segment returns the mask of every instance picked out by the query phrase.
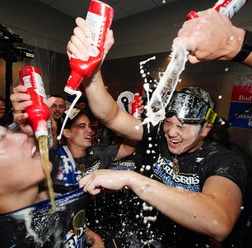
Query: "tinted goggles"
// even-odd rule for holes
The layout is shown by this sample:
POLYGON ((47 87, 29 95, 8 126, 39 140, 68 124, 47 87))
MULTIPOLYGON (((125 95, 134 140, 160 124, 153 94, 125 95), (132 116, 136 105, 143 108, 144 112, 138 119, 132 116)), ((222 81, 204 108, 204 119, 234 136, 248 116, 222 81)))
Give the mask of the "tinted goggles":
POLYGON ((193 95, 188 94, 181 92, 175 92, 169 104, 166 109, 166 117, 170 117, 174 115, 176 115, 178 119, 182 122, 187 123, 201 123, 205 121, 209 122, 210 123, 214 123, 217 116, 217 115, 206 102, 199 98, 193 95))

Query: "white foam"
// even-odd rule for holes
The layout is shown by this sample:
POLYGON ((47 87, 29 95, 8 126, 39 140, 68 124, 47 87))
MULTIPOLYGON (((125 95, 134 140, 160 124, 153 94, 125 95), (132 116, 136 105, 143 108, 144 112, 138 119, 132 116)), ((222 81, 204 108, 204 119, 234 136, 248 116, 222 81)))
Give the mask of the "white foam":
POLYGON ((72 90, 68 89, 68 91, 66 91, 66 87, 65 86, 65 91, 69 94, 73 95, 75 94, 76 96, 68 110, 67 114, 62 125, 62 127, 60 133, 57 137, 57 140, 61 140, 62 134, 66 123, 68 118, 69 118, 70 113, 71 115, 72 110, 75 106, 77 102, 81 96, 82 94, 81 92, 76 90, 72 90))
MULTIPOLYGON (((156 88, 152 95, 151 99, 149 99, 149 88, 148 84, 144 84, 144 88, 147 93, 147 100, 146 111, 147 109, 146 117, 141 125, 143 125, 150 122, 154 125, 158 124, 162 120, 165 118, 165 108, 168 104, 177 85, 179 81, 179 77, 183 70, 184 70, 186 61, 187 61, 187 57, 188 53, 185 48, 182 44, 178 43, 175 47, 171 55, 171 60, 167 67, 156 88)), ((153 57, 140 63, 141 66, 150 60, 155 58, 153 57)))

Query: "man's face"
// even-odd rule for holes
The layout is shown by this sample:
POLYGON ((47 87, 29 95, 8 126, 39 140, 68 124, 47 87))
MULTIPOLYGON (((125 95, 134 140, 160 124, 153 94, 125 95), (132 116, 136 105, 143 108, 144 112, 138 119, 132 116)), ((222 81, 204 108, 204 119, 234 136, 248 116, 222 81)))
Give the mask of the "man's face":
POLYGON ((40 153, 36 150, 36 146, 32 143, 28 141, 27 135, 20 133, 13 133, 9 131, 2 127, 0 127, 0 163, 1 169, 0 190, 15 191, 23 191, 38 185, 45 177, 41 162, 40 153))
POLYGON ((207 134, 208 133, 205 127, 203 127, 199 124, 182 124, 176 116, 171 116, 173 117, 167 118, 165 119, 164 124, 164 130, 166 138, 169 151, 173 153, 174 154, 179 154, 187 152, 188 153, 192 152, 196 150, 202 145, 203 139, 207 134))
POLYGON ((59 120, 62 116, 64 113, 66 109, 66 104, 64 100, 64 99, 56 97, 55 98, 56 100, 55 101, 51 107, 50 108, 51 115, 55 120, 59 120))
POLYGON ((68 137, 67 141, 73 145, 83 148, 87 148, 91 146, 92 144, 94 133, 94 131, 90 122, 89 118, 85 115, 82 114, 77 117, 76 118, 69 129, 65 129, 64 131, 64 135, 67 139, 68 137))

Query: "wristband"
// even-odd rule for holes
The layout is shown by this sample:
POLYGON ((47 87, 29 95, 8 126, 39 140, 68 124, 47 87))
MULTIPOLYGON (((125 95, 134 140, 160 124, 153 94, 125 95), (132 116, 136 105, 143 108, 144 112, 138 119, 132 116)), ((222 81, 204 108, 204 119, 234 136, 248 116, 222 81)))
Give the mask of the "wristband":
POLYGON ((232 61, 239 62, 243 62, 249 55, 252 51, 252 32, 246 31, 242 47, 240 51, 238 53, 232 60, 232 61))

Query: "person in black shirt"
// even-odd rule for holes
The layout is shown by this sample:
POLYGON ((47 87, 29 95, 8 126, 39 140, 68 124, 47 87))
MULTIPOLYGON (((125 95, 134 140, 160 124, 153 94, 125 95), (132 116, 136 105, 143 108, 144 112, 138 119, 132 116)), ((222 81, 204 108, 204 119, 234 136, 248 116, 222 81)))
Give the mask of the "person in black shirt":
MULTIPOLYGON (((175 93, 172 98, 163 121, 160 125, 153 127, 144 124, 139 120, 119 109, 116 103, 106 90, 99 69, 83 85, 91 109, 95 116, 110 128, 129 139, 140 141, 147 151, 154 147, 154 153, 146 157, 146 164, 139 173, 132 171, 121 171, 99 170, 82 178, 79 182, 86 192, 97 194, 103 190, 119 190, 125 187, 129 188, 144 202, 143 207, 142 228, 139 232, 142 247, 208 247, 214 244, 219 245, 231 232, 241 212, 243 195, 246 183, 246 167, 241 159, 233 152, 215 143, 204 141, 218 118, 213 109, 213 103, 208 93, 199 88, 189 87, 175 93), (157 214, 151 213, 154 208, 157 214)), ((76 22, 77 26, 68 44, 68 55, 74 54, 78 58, 82 58, 84 51, 88 54, 89 44, 87 23, 82 19, 77 17, 76 22)), ((114 42, 112 31, 108 31, 104 54, 106 54, 114 42)))
MULTIPOLYGON (((135 150, 135 141, 133 144, 129 141, 125 140, 122 144, 110 145, 105 144, 97 145, 93 145, 93 140, 94 132, 92 124, 95 119, 89 109, 81 110, 74 108, 71 112, 70 116, 63 131, 63 138, 61 141, 62 145, 58 146, 59 147, 50 151, 50 160, 53 165, 52 178, 53 180, 54 192, 64 194, 80 188, 78 182, 81 177, 94 171, 103 168, 107 168, 111 162, 129 155, 135 150)), ((15 107, 17 106, 16 101, 20 102, 18 106, 14 108, 14 114, 16 122, 18 123, 23 131, 31 134, 32 132, 31 127, 26 119, 26 114, 22 115, 19 112, 24 110, 23 106, 30 103, 27 94, 23 94, 27 91, 24 86, 18 86, 14 88, 14 93, 11 97, 15 107)), ((99 197, 93 197, 89 202, 87 217, 88 221, 88 226, 98 233, 98 230, 102 235, 103 231, 102 228, 105 227, 105 223, 103 226, 97 224, 98 219, 100 222, 104 214, 100 209, 103 199, 99 197)), ((48 100, 50 105, 54 99, 50 98, 48 100)), ((96 239, 98 242, 98 237, 96 239)))
MULTIPOLYGON (((83 207, 85 210, 85 216, 83 224, 86 224, 86 217, 92 220, 89 210, 90 208, 93 212, 95 209, 89 206, 87 196, 83 197, 83 192, 79 190, 78 180, 84 175, 100 168, 105 168, 111 162, 118 157, 127 155, 131 153, 135 149, 123 144, 109 147, 105 146, 92 146, 93 132, 89 117, 89 112, 78 110, 72 118, 68 121, 63 133, 67 143, 67 146, 60 146, 56 149, 50 151, 50 160, 53 164, 53 168, 52 173, 54 189, 55 193, 63 194, 58 201, 60 202, 63 208, 65 202, 65 212, 76 209, 72 207, 67 207, 68 204, 67 199, 76 199, 74 202, 74 206, 80 207, 79 202, 83 203, 83 207), (127 150, 127 148, 133 149, 133 150, 127 150)), ((22 112, 25 110, 25 104, 33 104, 29 100, 29 95, 25 93, 26 91, 26 87, 20 85, 13 89, 15 93, 11 95, 12 102, 14 106, 14 118, 22 131, 29 134, 29 135, 33 140, 33 131, 29 122, 27 122, 27 114, 22 112)), ((95 247, 104 247, 102 239, 98 235, 88 228, 86 228, 87 236, 81 242, 86 239, 88 244, 92 244, 95 247)), ((67 245, 76 245, 71 240, 77 240, 75 236, 65 233, 66 237, 66 240, 62 240, 61 245, 65 242, 67 247, 67 245)), ((45 211, 43 208, 48 209, 49 202, 43 205, 39 204, 39 211, 45 211)), ((62 219, 70 223, 71 223, 71 218, 75 217, 74 213, 68 218, 62 219)), ((54 98, 48 98, 49 106, 53 104, 54 98)), ((25 216, 23 209, 19 214, 20 218, 25 216)), ((44 216, 39 214, 36 219, 42 218, 44 216)), ((12 235, 16 236, 16 230, 13 230, 12 235)), ((33 214, 37 216, 37 211, 33 214)), ((51 240, 50 245, 54 244, 51 240)), ((52 227, 48 227, 50 232, 51 228, 52 227)), ((95 228, 95 222, 93 226, 95 228)), ((71 229, 67 230, 71 232, 71 229)))
POLYGON ((80 184, 89 193, 96 194, 100 188, 111 189, 120 189, 127 186, 141 199, 147 202, 146 207, 142 207, 136 216, 140 216, 137 233, 143 246, 150 247, 200 247, 211 246, 224 240, 232 230, 240 214, 242 205, 242 196, 244 192, 246 183, 246 167, 240 157, 230 150, 215 143, 204 140, 214 123, 215 119, 207 119, 206 114, 213 111, 209 95, 201 89, 189 87, 175 93, 167 110, 164 122, 159 127, 151 127, 143 126, 141 144, 147 151, 151 144, 155 147, 155 156, 146 154, 144 163, 146 166, 144 170, 139 169, 139 173, 130 171, 124 172, 98 171, 81 179, 80 184), (148 210, 152 206, 159 211, 148 210), (155 141, 149 138, 158 136, 155 141), (228 207, 232 202, 232 210, 228 207))
POLYGON ((115 160, 120 159, 126 155, 130 155, 135 149, 134 147, 122 143, 114 145, 100 144, 102 145, 93 145, 94 134, 93 123, 94 119, 89 111, 85 110, 81 110, 74 108, 71 112, 70 117, 67 121, 63 131, 63 136, 61 142, 62 145, 55 149, 50 151, 50 161, 54 164, 53 173, 53 178, 54 190, 59 193, 70 191, 79 187, 78 182, 81 177, 94 171, 100 169, 108 168, 109 164, 115 160))

